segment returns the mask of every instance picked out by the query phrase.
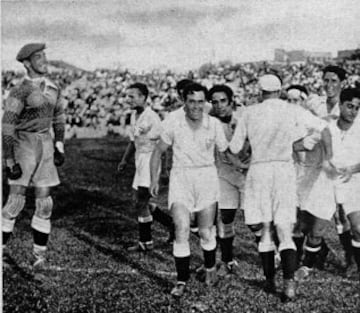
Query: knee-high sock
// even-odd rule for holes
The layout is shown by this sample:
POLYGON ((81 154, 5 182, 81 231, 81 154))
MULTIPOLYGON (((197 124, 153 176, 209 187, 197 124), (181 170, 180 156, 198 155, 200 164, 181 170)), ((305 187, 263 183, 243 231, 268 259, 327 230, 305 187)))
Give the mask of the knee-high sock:
POLYGON ((296 251, 292 249, 285 249, 287 250, 282 250, 280 253, 284 279, 293 279, 294 277, 294 273, 296 269, 297 265, 296 251))
POLYGON ((143 243, 147 243, 152 241, 151 227, 152 223, 152 215, 145 217, 138 217, 139 235, 139 241, 143 243))

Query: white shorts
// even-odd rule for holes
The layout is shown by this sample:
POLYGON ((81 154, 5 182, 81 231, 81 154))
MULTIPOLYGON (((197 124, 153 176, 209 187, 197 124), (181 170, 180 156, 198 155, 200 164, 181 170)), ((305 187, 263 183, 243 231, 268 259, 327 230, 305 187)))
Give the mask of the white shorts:
POLYGON ((244 204, 245 223, 249 225, 274 221, 275 225, 287 223, 296 223, 296 174, 293 162, 266 162, 260 163, 252 164, 247 174, 245 185, 244 204))
POLYGON ((241 196, 241 192, 239 189, 239 187, 232 184, 228 181, 225 179, 221 177, 219 177, 220 194, 219 203, 218 201, 219 209, 236 209, 240 207, 241 196))
POLYGON ((136 191, 139 187, 145 187, 149 188, 151 183, 150 168, 150 161, 152 153, 153 152, 148 152, 150 153, 136 153, 135 156, 135 165, 136 169, 132 186, 136 191))
POLYGON ((169 187, 168 204, 169 210, 173 203, 180 203, 187 207, 190 212, 196 212, 204 209, 215 203, 219 200, 219 185, 216 167, 184 168, 175 168, 171 169, 169 187))
POLYGON ((360 210, 360 174, 356 174, 346 183, 336 183, 335 188, 336 202, 342 205, 346 215, 360 210))
POLYGON ((336 210, 335 194, 334 189, 333 181, 327 177, 326 173, 321 169, 314 167, 306 167, 299 165, 297 167, 297 189, 298 203, 302 211, 306 211, 319 218, 327 220, 331 220, 332 217, 336 210))

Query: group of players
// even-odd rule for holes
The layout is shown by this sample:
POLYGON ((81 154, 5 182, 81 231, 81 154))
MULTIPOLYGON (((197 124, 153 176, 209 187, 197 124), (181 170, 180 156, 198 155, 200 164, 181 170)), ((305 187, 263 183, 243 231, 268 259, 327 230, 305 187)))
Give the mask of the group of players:
MULTIPOLYGON (((341 89, 347 73, 339 67, 327 66, 323 73, 324 86, 327 96, 309 100, 305 87, 292 85, 287 91, 289 101, 281 100, 282 80, 272 73, 260 77, 261 100, 255 104, 237 111, 234 107, 232 89, 225 85, 215 85, 210 90, 195 82, 185 80, 178 82, 178 91, 183 105, 162 121, 147 103, 148 90, 145 84, 137 83, 128 86, 126 101, 133 107, 131 140, 118 166, 119 171, 123 170, 134 153, 136 169, 133 184, 136 194, 136 208, 138 216, 139 241, 128 250, 145 252, 153 249, 151 230, 153 219, 157 219, 173 233, 173 252, 177 274, 177 282, 171 293, 175 298, 183 295, 190 276, 190 250, 189 239, 191 226, 195 220, 205 261, 201 270, 206 285, 213 285, 219 276, 231 274, 236 264, 233 256, 234 222, 237 209, 241 207, 244 211, 245 222, 254 233, 265 277, 265 291, 275 292, 275 250, 280 252, 283 275, 283 297, 290 300, 296 298, 296 281, 308 276, 317 262, 324 262, 328 249, 323 238, 326 224, 336 216, 340 240, 344 247, 347 264, 354 259, 360 270, 360 121, 357 116, 360 105, 360 90, 353 88, 341 89), (149 200, 158 196, 162 154, 172 148, 172 167, 169 179, 168 207, 171 217, 149 200), (217 242, 221 251, 221 265, 216 264, 217 242)), ((59 183, 55 165, 61 165, 64 160, 64 113, 60 104, 60 92, 56 85, 45 78, 46 68, 45 46, 41 44, 28 44, 20 50, 17 59, 24 64, 28 74, 20 84, 14 87, 6 101, 3 117, 3 148, 10 188, 10 195, 2 211, 3 249, 5 249, 16 219, 24 205, 26 187, 35 185, 36 207, 32 222, 34 233, 34 268, 43 266, 46 259, 46 245, 50 231, 50 220, 53 204, 49 188, 59 183), (52 125, 55 133, 55 142, 49 133, 52 125)))

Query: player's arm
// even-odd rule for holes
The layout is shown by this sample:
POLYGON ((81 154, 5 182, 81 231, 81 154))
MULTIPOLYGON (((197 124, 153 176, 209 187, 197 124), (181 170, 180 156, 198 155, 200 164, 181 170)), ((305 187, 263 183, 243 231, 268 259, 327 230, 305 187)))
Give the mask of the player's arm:
POLYGON ((136 149, 135 150, 135 146, 134 141, 130 141, 127 146, 122 158, 119 164, 118 163, 118 168, 117 168, 120 172, 124 170, 129 160, 134 154, 136 149))
POLYGON ((353 174, 360 173, 360 163, 358 163, 356 164, 351 166, 340 168, 337 169, 340 174, 340 179, 345 183, 349 181, 352 177, 353 174))
POLYGON ((247 112, 248 111, 244 110, 244 114, 242 114, 240 119, 239 119, 235 129, 234 134, 229 144, 229 148, 228 152, 230 152, 236 155, 237 154, 241 151, 245 143, 245 141, 247 137, 247 133, 246 122, 245 124, 247 117, 247 112))
POLYGON ((154 151, 153 152, 150 161, 150 171, 151 179, 150 192, 153 197, 155 197, 158 195, 159 187, 158 180, 159 182, 159 174, 161 162, 161 157, 163 153, 167 150, 170 145, 166 143, 161 139, 160 140, 157 144, 154 151))
POLYGON ((3 156, 5 160, 6 164, 6 168, 7 174, 10 179, 17 179, 21 177, 22 173, 21 167, 16 161, 14 151, 15 138, 15 134, 16 124, 18 123, 19 117, 24 107, 21 92, 16 86, 10 93, 8 97, 5 102, 4 110, 2 120, 2 142, 3 156))
POLYGON ((64 152, 65 128, 66 119, 63 104, 63 99, 59 91, 58 98, 54 109, 54 113, 52 121, 55 139, 54 162, 56 166, 60 166, 64 163, 65 159, 64 152))

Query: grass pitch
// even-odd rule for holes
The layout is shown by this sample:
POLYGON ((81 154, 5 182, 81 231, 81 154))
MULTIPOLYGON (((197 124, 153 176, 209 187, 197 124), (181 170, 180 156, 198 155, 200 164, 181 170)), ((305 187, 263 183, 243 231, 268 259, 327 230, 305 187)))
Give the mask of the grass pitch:
MULTIPOLYGON (((279 294, 266 294, 261 288, 263 277, 253 237, 243 222, 240 211, 237 216, 235 248, 235 257, 239 264, 237 272, 233 277, 219 281, 215 287, 206 287, 192 275, 185 296, 179 300, 173 299, 169 294, 176 278, 171 246, 166 243, 167 230, 155 221, 153 225, 154 251, 146 254, 126 252, 126 248, 137 240, 137 225, 131 186, 134 168, 131 164, 122 175, 116 174, 116 167, 127 144, 119 139, 107 138, 103 139, 74 139, 67 142, 66 149, 67 161, 60 170, 62 184, 53 191, 55 206, 52 221, 52 231, 49 242, 49 264, 43 275, 34 274, 30 265, 32 241, 30 221, 34 209, 33 196, 29 191, 26 207, 17 220, 14 235, 9 242, 11 265, 3 271, 3 312, 9 313, 18 312, 24 313, 37 312, 51 313, 60 312, 98 313, 105 312, 241 312, 360 312, 358 275, 354 272, 344 273, 339 264, 343 256, 333 225, 329 225, 327 240, 333 251, 324 271, 315 271, 309 280, 300 283, 297 300, 290 303, 282 303, 279 294)), ((198 237, 191 236, 191 268, 195 269, 203 263, 198 237)), ((158 201, 165 210, 166 204, 166 185, 158 201)), ((277 271, 277 283, 281 292, 281 271, 277 271)))

